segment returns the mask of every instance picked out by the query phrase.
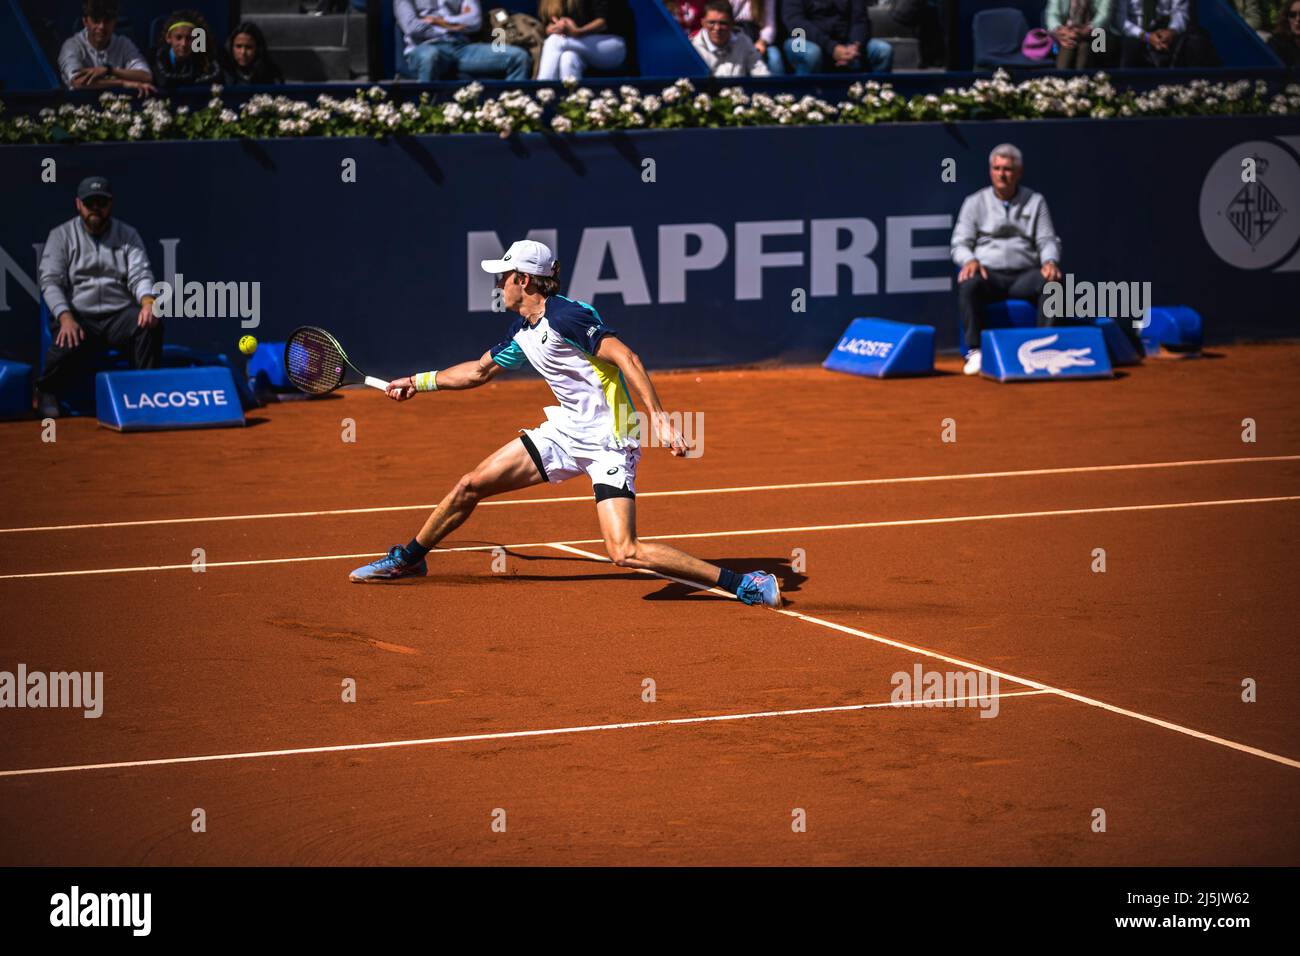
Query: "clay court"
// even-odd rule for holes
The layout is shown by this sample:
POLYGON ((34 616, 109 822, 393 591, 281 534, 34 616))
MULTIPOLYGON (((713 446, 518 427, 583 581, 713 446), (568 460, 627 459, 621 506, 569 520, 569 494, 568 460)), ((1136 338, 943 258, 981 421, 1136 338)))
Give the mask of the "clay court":
POLYGON ((587 482, 542 487, 484 506, 430 558, 428 578, 381 587, 349 584, 347 572, 410 535, 457 477, 553 403, 543 381, 526 377, 397 405, 370 389, 258 409, 245 429, 117 434, 84 419, 59 420, 56 443, 43 443, 38 421, 0 425, 6 507, 0 535, 0 669, 103 671, 104 716, 85 720, 79 710, 21 710, 0 715, 0 864, 534 864, 1195 865, 1300 864, 1300 660, 1295 560, 1300 513, 1300 346, 1232 346, 1193 361, 1150 361, 1115 380, 1006 386, 953 374, 879 382, 802 367, 657 374, 665 408, 705 412, 705 454, 688 461, 648 448, 638 478, 640 531, 742 571, 765 568, 778 574, 788 604, 776 612, 605 563, 587 482), (995 719, 973 706, 891 706, 891 674, 979 670, 1000 679, 995 719), (342 419, 355 420, 356 443, 341 441, 342 419), (206 811, 206 833, 191 831, 193 809, 206 811), (356 680, 356 703, 341 700, 344 679, 356 680), (1244 418, 1255 420, 1258 440, 1242 442, 1244 418), (956 442, 940 440, 945 418, 955 420, 956 442), (1245 679, 1256 682, 1258 701, 1242 702, 1245 679), (193 549, 205 549, 206 571, 193 571, 193 549), (1093 832, 1094 809, 1105 810, 1106 832, 1093 832))

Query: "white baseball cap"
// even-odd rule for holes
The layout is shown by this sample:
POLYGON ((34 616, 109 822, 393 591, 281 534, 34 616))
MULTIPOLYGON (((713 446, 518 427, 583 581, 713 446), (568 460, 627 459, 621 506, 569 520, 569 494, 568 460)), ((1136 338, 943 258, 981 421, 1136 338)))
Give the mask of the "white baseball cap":
POLYGON ((551 277, 555 275, 558 265, 549 247, 542 243, 527 239, 514 242, 500 259, 489 259, 480 261, 483 270, 489 273, 498 274, 515 271, 537 276, 551 277))

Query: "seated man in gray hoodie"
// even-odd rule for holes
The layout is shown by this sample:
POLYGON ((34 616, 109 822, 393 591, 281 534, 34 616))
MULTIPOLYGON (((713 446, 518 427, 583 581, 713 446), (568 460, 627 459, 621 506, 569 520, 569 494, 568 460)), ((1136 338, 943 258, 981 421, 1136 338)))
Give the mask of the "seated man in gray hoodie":
POLYGON ((124 349, 135 369, 159 367, 162 350, 162 331, 159 318, 153 313, 154 279, 144 244, 136 229, 111 217, 113 198, 107 179, 93 175, 80 182, 76 200, 77 216, 53 229, 46 240, 39 267, 39 283, 51 316, 52 341, 37 385, 39 410, 43 417, 58 417, 58 400, 78 374, 86 374, 91 357, 110 348, 124 349))
MULTIPOLYGON (((965 373, 973 376, 981 371, 980 335, 986 324, 985 310, 990 303, 1017 297, 1039 303, 1045 283, 1062 280, 1059 264, 1060 246, 1044 197, 1018 184, 1024 171, 1021 150, 1008 142, 995 147, 989 157, 991 185, 967 197, 962 206, 951 239, 952 260, 959 269, 958 294, 967 350, 965 373)), ((1038 325, 1044 324, 1040 303, 1038 325)))

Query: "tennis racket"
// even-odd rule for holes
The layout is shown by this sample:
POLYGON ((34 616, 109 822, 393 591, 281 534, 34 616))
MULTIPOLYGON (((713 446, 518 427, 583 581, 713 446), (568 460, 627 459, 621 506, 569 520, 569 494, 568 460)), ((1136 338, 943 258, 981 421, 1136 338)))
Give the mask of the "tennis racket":
POLYGON ((326 394, 346 384, 363 384, 384 391, 389 388, 389 382, 362 373, 351 364, 338 340, 324 329, 303 325, 292 332, 285 345, 284 362, 287 376, 294 385, 304 392, 316 395, 326 394))

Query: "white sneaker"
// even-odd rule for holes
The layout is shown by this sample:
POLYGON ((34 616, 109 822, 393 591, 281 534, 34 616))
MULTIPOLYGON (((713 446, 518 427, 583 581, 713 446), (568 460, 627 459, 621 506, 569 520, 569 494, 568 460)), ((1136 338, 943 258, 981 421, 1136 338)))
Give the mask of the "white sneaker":
POLYGON ((966 361, 963 369, 964 375, 976 375, 980 373, 981 369, 981 349, 974 349, 967 354, 966 361))

